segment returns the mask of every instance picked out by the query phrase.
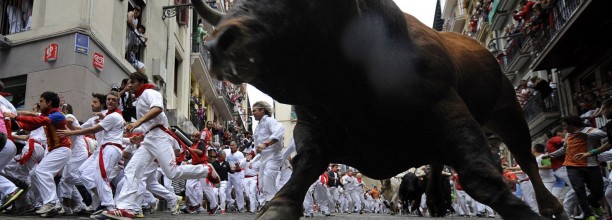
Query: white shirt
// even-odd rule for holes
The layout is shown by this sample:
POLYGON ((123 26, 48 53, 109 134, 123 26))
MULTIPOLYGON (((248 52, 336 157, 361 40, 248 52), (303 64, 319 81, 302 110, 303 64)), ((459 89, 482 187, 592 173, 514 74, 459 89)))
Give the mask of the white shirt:
MULTIPOLYGON (((548 183, 557 181, 556 180, 556 178, 554 176, 553 170, 551 169, 539 169, 539 173, 543 182, 548 183)), ((542 166, 542 159, 543 155, 539 155, 541 156, 536 157, 536 159, 538 166, 542 166)))
POLYGON ((245 166, 245 176, 257 176, 261 163, 260 161, 254 161, 252 160, 248 162, 247 163, 245 158, 244 160, 245 166))
MULTIPOLYGON (((83 136, 84 135, 73 135, 75 136, 70 136, 71 141, 73 145, 72 146, 72 151, 84 151, 88 150, 85 146, 85 140, 83 136)), ((70 114, 66 114, 68 115, 65 115, 66 119, 70 118, 73 120, 72 121, 71 125, 75 127, 80 127, 80 125, 77 119, 74 115, 70 114)))
POLYGON ((346 175, 345 174, 342 178, 342 182, 344 187, 346 191, 353 191, 355 189, 355 185, 356 179, 354 177, 346 175))
POLYGON ((239 162, 239 167, 236 169, 241 169, 245 167, 246 162, 245 158, 242 152, 238 151, 234 152, 236 153, 231 153, 231 150, 227 149, 229 150, 228 152, 230 153, 226 153, 227 157, 226 156, 226 161, 230 164, 230 168, 233 168, 237 162, 238 164, 239 162))
POLYGON ((114 112, 105 116, 98 124, 105 130, 101 131, 102 133, 102 140, 98 139, 98 142, 101 146, 107 143, 113 143, 120 144, 122 143, 123 135, 125 127, 125 123, 122 116, 118 113, 114 112))
POLYGON ((255 146, 264 142, 271 139, 279 140, 274 144, 270 145, 261 152, 262 156, 268 157, 271 156, 270 160, 271 159, 281 160, 282 158, 281 152, 282 148, 281 141, 282 143, 282 137, 284 134, 284 126, 280 123, 274 119, 264 115, 256 127, 253 135, 254 141, 255 146))
MULTIPOLYGON (((99 118, 98 116, 93 116, 84 123, 81 126, 82 129, 89 128, 95 126, 98 122, 96 121, 100 119, 99 118)), ((97 142, 100 143, 101 139, 102 141, 102 136, 103 134, 101 130, 100 132, 96 132, 94 135, 97 142)), ((103 110, 99 113, 104 114, 108 113, 107 112, 107 110, 103 110)))
POLYGON ((148 121, 143 123, 140 127, 142 127, 144 134, 150 130, 155 126, 160 124, 167 128, 169 127, 168 120, 163 110, 164 110, 163 99, 161 93, 152 89, 145 89, 141 95, 136 102, 136 108, 137 118, 141 118, 147 113, 154 107, 158 107, 161 108, 162 112, 152 119, 148 121))

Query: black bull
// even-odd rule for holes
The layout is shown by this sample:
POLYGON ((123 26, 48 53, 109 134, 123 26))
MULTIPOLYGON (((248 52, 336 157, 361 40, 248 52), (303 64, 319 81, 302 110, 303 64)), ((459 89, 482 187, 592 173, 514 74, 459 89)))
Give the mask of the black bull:
POLYGON ((215 77, 235 83, 249 83, 281 102, 294 105, 299 119, 293 132, 298 153, 292 162, 294 170, 290 180, 263 209, 257 217, 261 219, 297 219, 302 213, 302 201, 309 186, 331 162, 347 164, 360 170, 363 174, 376 179, 388 178, 409 168, 427 164, 451 165, 461 177, 464 190, 476 200, 491 207, 506 219, 537 219, 542 218, 511 193, 504 183, 499 167, 492 158, 482 128, 488 129, 502 139, 533 183, 542 216, 567 218, 560 203, 544 186, 538 173, 538 167, 530 151, 531 143, 528 127, 510 82, 501 71, 497 61, 488 50, 473 40, 456 33, 437 32, 425 26, 412 16, 404 13, 390 0, 241 0, 225 15, 215 11, 199 0, 192 0, 194 7, 208 22, 216 26, 211 38, 206 44, 211 53, 211 72, 215 77))

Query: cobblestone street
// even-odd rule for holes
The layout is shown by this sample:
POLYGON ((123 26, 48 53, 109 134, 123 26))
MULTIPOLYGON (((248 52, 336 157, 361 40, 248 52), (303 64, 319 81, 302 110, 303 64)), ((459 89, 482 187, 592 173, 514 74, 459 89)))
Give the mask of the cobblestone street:
MULTIPOLYGON (((255 215, 254 214, 232 213, 211 216, 203 214, 191 214, 171 215, 167 212, 158 212, 152 215, 148 215, 143 219, 153 220, 178 219, 187 220, 212 219, 210 220, 219 219, 225 219, 248 220, 253 219, 255 215)), ((433 219, 428 217, 420 217, 404 215, 395 215, 373 214, 365 214, 361 215, 357 214, 340 214, 335 216, 325 217, 316 213, 314 218, 300 218, 303 219, 324 220, 339 219, 353 220, 354 219, 390 219, 433 219)), ((4 220, 30 219, 41 218, 36 215, 24 216, 18 216, 0 215, 0 218, 4 220)), ((60 216, 53 219, 89 219, 87 216, 60 216)), ((462 217, 454 216, 452 217, 446 217, 443 219, 465 219, 462 217)), ((480 218, 484 220, 488 218, 480 218)))

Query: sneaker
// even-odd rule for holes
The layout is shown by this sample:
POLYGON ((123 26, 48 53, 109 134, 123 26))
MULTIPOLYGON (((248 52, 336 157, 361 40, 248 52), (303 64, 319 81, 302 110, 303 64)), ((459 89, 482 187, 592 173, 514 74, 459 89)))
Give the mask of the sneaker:
POLYGON ((154 214, 156 210, 157 211, 159 208, 159 204, 160 200, 156 198, 155 201, 155 203, 150 205, 150 207, 151 207, 149 212, 150 214, 154 214))
POLYGON ((90 213, 88 212, 87 211, 87 206, 83 203, 78 204, 75 208, 72 208, 72 211, 74 215, 79 214, 90 213))
POLYGON ((325 216, 330 216, 332 215, 328 212, 323 212, 321 213, 325 216))
POLYGON ((201 205, 196 211, 197 214, 201 214, 206 212, 206 211, 201 205))
POLYGON ((62 210, 59 212, 58 213, 58 214, 68 216, 74 215, 73 211, 70 207, 64 206, 62 206, 62 210))
POLYGON ((98 206, 95 211, 94 210, 90 216, 91 219, 96 219, 100 218, 105 211, 107 211, 107 208, 104 206, 98 206))
POLYGON ((42 214, 54 211, 57 212, 59 212, 61 210, 62 206, 58 204, 47 203, 49 204, 44 204, 40 209, 36 211, 36 214, 42 214))
POLYGON ((122 209, 113 209, 115 210, 111 210, 103 212, 102 215, 111 219, 122 220, 131 220, 135 218, 134 214, 126 210, 122 209))
POLYGON ((172 215, 176 215, 180 214, 180 203, 182 202, 183 198, 182 196, 177 196, 177 203, 172 205, 171 208, 171 213, 172 215))
POLYGON ((136 212, 135 210, 134 214, 134 218, 144 218, 144 214, 141 212, 136 212))
POLYGON ((23 189, 19 189, 18 187, 18 189, 11 193, 5 196, 3 200, 0 202, 2 202, 2 206, 0 207, 0 211, 4 210, 13 204, 13 203, 24 195, 25 195, 25 191, 23 189))
POLYGON ((314 216, 314 214, 313 213, 312 213, 305 214, 305 217, 308 218, 313 218, 314 216))

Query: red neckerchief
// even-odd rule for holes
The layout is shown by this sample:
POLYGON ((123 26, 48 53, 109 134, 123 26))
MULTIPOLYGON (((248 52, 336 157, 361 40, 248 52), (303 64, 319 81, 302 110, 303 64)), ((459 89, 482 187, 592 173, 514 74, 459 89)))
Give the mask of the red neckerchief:
POLYGON ((154 84, 149 83, 145 84, 139 87, 136 92, 135 97, 137 98, 145 91, 143 90, 149 89, 153 89, 155 88, 155 84, 154 84))
POLYGON ((362 179, 361 178, 357 178, 358 183, 361 183, 362 181, 362 179))
POLYGON ((12 94, 7 92, 0 92, 0 96, 7 97, 12 96, 12 94))
POLYGON ((122 111, 118 108, 115 108, 115 110, 111 111, 109 109, 105 115, 106 116, 107 116, 115 112, 121 115, 122 115, 122 111))

